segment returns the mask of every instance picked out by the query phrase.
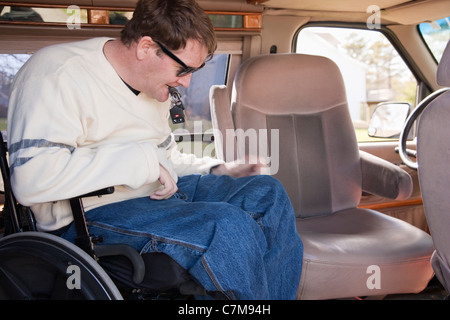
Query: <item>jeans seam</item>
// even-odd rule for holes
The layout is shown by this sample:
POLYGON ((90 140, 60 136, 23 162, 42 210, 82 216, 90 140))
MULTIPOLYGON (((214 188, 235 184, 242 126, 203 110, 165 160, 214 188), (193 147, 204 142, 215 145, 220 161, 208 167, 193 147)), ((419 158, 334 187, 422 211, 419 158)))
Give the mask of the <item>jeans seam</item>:
POLYGON ((157 247, 158 242, 153 239, 150 239, 142 248, 140 252, 140 254, 146 253, 149 252, 162 252, 157 247))
MULTIPOLYGON (((152 243, 152 247, 155 247, 155 242, 170 244, 178 245, 202 253, 206 252, 206 248, 201 247, 196 245, 181 241, 166 238, 149 233, 129 230, 118 228, 113 226, 91 221, 87 221, 87 225, 97 227, 111 231, 127 235, 143 237, 149 238, 152 243)), ((143 246, 146 247, 148 246, 143 246)))
POLYGON ((201 261, 203 266, 209 277, 213 283, 215 287, 229 299, 231 300, 235 300, 235 298, 231 290, 224 291, 218 281, 206 260, 205 256, 204 255, 201 257, 201 261))

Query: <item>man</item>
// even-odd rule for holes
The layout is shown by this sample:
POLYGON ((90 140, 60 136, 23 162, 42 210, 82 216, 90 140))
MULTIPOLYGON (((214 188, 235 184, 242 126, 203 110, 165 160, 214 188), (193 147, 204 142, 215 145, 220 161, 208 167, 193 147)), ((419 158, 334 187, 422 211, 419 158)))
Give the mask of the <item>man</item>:
POLYGON ((168 124, 169 102, 169 87, 188 86, 193 72, 200 68, 213 55, 216 45, 212 24, 199 6, 192 0, 140 0, 137 5, 134 15, 122 32, 121 39, 100 38, 45 48, 34 54, 17 75, 11 95, 8 118, 8 138, 13 190, 19 202, 32 207, 40 230, 59 234, 72 242, 75 236, 70 209, 66 199, 109 186, 115 186, 115 194, 84 199, 90 233, 103 237, 105 243, 127 243, 141 252, 164 252, 172 257, 208 290, 221 292, 232 299, 294 299, 301 273, 302 245, 295 228, 293 208, 281 184, 269 176, 258 175, 258 165, 234 165, 210 158, 199 158, 178 152, 168 124))

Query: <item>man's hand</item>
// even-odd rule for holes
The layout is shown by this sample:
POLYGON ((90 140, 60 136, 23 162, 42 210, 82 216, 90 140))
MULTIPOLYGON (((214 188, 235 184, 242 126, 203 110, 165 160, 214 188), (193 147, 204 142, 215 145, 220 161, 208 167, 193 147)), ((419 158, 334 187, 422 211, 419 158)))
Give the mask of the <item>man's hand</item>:
POLYGON ((162 186, 162 188, 153 193, 150 197, 151 199, 156 200, 161 200, 170 198, 178 189, 176 182, 174 180, 168 171, 160 164, 160 173, 159 180, 162 186))
MULTIPOLYGON (((261 174, 263 169, 267 166, 263 164, 257 160, 256 163, 250 163, 247 159, 243 164, 242 161, 236 161, 225 163, 213 168, 211 171, 211 174, 218 175, 228 175, 236 178, 241 177, 253 175, 257 175, 261 174)), ((256 161, 251 161, 254 162, 256 161)))

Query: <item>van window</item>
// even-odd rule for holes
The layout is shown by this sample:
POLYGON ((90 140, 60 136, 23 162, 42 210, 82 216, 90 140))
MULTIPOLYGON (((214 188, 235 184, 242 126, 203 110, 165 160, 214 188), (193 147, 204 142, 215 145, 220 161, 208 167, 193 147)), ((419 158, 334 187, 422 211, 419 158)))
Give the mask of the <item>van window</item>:
POLYGON ((212 128, 209 101, 209 90, 212 85, 223 85, 226 81, 226 77, 228 61, 228 54, 215 54, 212 60, 208 61, 203 68, 192 74, 191 82, 188 88, 180 86, 177 89, 181 95, 181 99, 185 108, 185 112, 188 120, 184 123, 171 125, 174 130, 182 128, 191 133, 199 133, 197 129, 201 126, 204 131, 212 128))
POLYGON ((5 132, 6 128, 6 123, 7 111, 12 83, 15 75, 22 66, 29 58, 32 55, 28 54, 0 54, 0 130, 5 132))
POLYGON ((180 94, 184 106, 187 121, 179 124, 173 124, 169 118, 169 123, 177 141, 179 150, 185 153, 193 153, 200 157, 205 156, 216 157, 213 140, 214 139, 212 127, 209 98, 209 91, 211 86, 226 84, 229 58, 229 54, 215 54, 212 60, 208 61, 203 68, 192 74, 191 82, 188 88, 181 87, 177 87, 180 94))
MULTIPOLYGON (((369 130, 369 124, 374 111, 379 104, 389 102, 403 102, 402 109, 406 103, 412 106, 415 105, 417 81, 396 50, 384 35, 380 31, 347 28, 329 27, 306 27, 299 32, 296 44, 296 52, 301 53, 319 55, 327 57, 334 61, 340 69, 344 80, 349 108, 358 141, 363 142, 398 139, 398 134, 382 138, 374 136, 373 129, 369 130)), ((402 123, 406 118, 399 121, 391 121, 391 123, 402 123)))
POLYGON ((446 45, 450 38, 450 16, 436 21, 423 23, 419 24, 419 31, 428 47, 433 54, 438 63, 441 58, 446 45))

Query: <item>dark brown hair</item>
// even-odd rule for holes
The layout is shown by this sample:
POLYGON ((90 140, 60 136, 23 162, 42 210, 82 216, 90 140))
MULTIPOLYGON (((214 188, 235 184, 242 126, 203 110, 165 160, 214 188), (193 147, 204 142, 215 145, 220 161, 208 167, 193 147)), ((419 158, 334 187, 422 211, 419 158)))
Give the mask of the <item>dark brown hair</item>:
POLYGON ((129 46, 134 42, 138 42, 142 36, 149 36, 153 39, 159 41, 172 50, 176 50, 184 48, 188 39, 196 40, 204 44, 208 50, 208 58, 212 58, 217 46, 213 25, 211 21, 200 6, 193 0, 139 0, 137 4, 132 19, 125 26, 121 33, 121 40, 124 44, 129 46))

